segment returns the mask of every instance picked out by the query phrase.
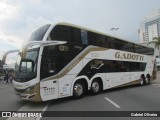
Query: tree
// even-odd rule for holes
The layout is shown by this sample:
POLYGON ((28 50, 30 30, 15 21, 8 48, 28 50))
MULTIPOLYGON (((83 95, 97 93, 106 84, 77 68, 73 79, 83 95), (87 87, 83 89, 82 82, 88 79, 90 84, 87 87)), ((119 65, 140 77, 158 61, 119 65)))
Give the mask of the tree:
MULTIPOLYGON (((153 41, 149 42, 147 46, 152 43, 155 45, 155 48, 158 48, 158 51, 160 47, 160 37, 155 37, 154 36, 153 41)), ((159 55, 160 55, 160 51, 159 50, 159 55)))

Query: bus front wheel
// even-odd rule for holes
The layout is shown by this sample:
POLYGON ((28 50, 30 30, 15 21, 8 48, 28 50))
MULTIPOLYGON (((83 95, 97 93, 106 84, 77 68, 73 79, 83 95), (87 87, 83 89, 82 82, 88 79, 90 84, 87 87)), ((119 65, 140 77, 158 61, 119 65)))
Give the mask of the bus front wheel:
POLYGON ((141 86, 145 84, 145 77, 143 76, 141 76, 140 80, 140 84, 141 86))
POLYGON ((82 82, 77 81, 77 83, 76 81, 73 87, 73 97, 76 99, 82 98, 84 95, 84 90, 85 92, 84 88, 84 84, 83 86, 82 82))
POLYGON ((140 81, 140 85, 144 85, 145 79, 143 76, 141 76, 140 81))

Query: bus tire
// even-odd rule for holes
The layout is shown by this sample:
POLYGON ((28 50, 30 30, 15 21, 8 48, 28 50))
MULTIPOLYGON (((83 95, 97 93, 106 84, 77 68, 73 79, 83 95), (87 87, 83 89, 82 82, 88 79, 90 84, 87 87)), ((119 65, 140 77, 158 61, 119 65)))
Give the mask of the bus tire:
POLYGON ((141 86, 145 85, 145 77, 143 76, 141 76, 140 80, 140 84, 141 86))
POLYGON ((148 74, 145 80, 145 85, 149 85, 150 83, 150 76, 148 74))
POLYGON ((73 97, 76 99, 82 98, 84 95, 85 87, 82 82, 77 81, 74 83, 73 90, 73 97))
POLYGON ((97 80, 93 80, 92 84, 91 85, 90 93, 93 95, 96 95, 100 93, 101 89, 101 85, 99 81, 97 80))

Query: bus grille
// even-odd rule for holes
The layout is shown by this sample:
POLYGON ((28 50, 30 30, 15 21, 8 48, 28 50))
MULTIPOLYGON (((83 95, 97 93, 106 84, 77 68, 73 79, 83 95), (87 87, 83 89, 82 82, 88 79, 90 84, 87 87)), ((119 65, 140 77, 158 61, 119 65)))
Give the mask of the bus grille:
POLYGON ((16 89, 15 87, 15 91, 18 92, 24 92, 26 90, 24 89, 16 89))

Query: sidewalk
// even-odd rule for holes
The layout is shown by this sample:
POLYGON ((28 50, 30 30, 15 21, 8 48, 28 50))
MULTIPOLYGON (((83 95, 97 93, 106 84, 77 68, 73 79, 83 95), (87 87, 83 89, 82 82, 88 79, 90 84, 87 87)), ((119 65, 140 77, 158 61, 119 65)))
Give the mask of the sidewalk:
POLYGON ((160 71, 157 71, 157 76, 159 74, 160 76, 160 71))
POLYGON ((157 71, 157 79, 151 82, 151 84, 160 84, 160 71, 157 71))

